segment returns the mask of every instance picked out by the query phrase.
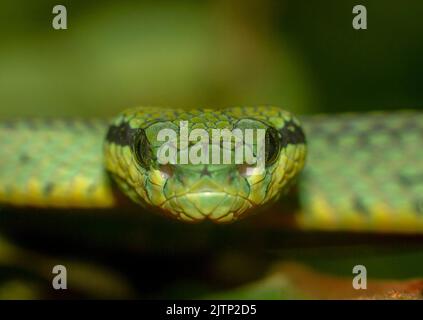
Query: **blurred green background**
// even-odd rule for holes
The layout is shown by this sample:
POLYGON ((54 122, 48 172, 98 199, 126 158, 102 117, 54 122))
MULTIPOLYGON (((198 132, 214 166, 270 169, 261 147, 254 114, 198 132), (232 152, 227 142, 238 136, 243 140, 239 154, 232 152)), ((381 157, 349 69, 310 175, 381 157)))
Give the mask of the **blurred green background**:
POLYGON ((86 116, 113 115, 123 108, 139 105, 186 107, 223 107, 235 105, 274 104, 302 113, 408 108, 420 108, 422 99, 423 49, 423 4, 416 0, 399 2, 378 0, 366 1, 235 1, 118 1, 60 1, 68 10, 68 30, 54 30, 51 25, 53 17, 52 10, 57 1, 2 1, 0 5, 0 117, 41 115, 86 116), (368 30, 357 31, 352 28, 352 7, 357 4, 365 4, 368 12, 368 30))
MULTIPOLYGON (((423 2, 415 0, 329 1, 250 1, 233 0, 201 1, 59 1, 68 9, 68 30, 54 30, 51 25, 55 1, 0 1, 0 118, 35 116, 91 117, 113 116, 124 108, 141 105, 218 108, 239 105, 274 104, 298 113, 309 113, 423 108, 423 2), (358 4, 366 5, 368 13, 368 30, 357 31, 352 28, 352 7, 358 4)), ((222 292, 263 278, 275 261, 300 260, 328 272, 350 276, 352 264, 366 264, 372 271, 371 276, 394 278, 423 277, 423 260, 421 239, 354 235, 307 234, 262 228, 249 229, 257 220, 230 229, 213 226, 193 228, 151 217, 135 221, 102 214, 90 216, 72 211, 58 215, 37 212, 0 211, 0 229, 8 237, 0 238, 0 298, 63 298, 63 293, 53 293, 49 285, 52 264, 68 262, 75 271, 72 287, 77 289, 64 297, 177 297, 204 297, 213 292, 222 292)), ((271 287, 263 289, 258 282, 258 291, 236 291, 219 297, 286 297, 289 288, 281 295, 271 287)))

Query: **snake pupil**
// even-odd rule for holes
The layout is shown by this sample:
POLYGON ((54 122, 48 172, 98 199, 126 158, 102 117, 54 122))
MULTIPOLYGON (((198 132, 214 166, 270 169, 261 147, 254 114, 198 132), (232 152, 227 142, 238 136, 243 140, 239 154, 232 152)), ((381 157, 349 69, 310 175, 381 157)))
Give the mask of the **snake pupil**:
POLYGON ((271 127, 266 130, 265 141, 265 157, 266 165, 270 165, 274 163, 276 160, 278 156, 280 148, 280 142, 277 131, 273 128, 271 127))
POLYGON ((144 131, 141 128, 136 138, 134 145, 134 152, 136 159, 140 166, 146 169, 149 168, 151 160, 152 153, 148 140, 144 131))

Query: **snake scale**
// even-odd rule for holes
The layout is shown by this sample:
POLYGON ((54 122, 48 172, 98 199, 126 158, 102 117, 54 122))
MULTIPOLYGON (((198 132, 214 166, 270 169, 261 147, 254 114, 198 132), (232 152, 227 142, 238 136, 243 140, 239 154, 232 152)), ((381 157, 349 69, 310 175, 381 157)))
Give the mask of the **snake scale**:
POLYGON ((259 107, 239 107, 219 110, 205 109, 185 110, 181 109, 141 108, 128 109, 111 121, 96 119, 53 119, 37 118, 0 121, 0 202, 2 206, 62 208, 109 208, 117 206, 115 186, 134 201, 171 217, 187 222, 209 220, 220 223, 235 221, 278 199, 283 205, 284 195, 294 183, 300 205, 295 217, 297 224, 305 229, 342 230, 417 233, 423 231, 423 113, 411 111, 356 113, 304 116, 297 119, 288 112, 277 107, 263 106, 259 107), (178 130, 181 119, 190 122, 189 131, 200 128, 210 133, 213 129, 260 128, 266 129, 266 165, 263 174, 245 175, 245 166, 234 164, 185 164, 159 165, 155 156, 158 147, 157 134, 160 129, 171 127, 178 130))

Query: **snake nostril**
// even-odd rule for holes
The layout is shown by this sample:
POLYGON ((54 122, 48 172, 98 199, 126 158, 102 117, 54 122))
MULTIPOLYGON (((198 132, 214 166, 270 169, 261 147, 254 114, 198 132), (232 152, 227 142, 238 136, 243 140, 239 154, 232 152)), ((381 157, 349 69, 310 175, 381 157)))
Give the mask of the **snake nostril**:
POLYGON ((172 165, 168 164, 164 165, 160 165, 159 168, 159 169, 162 175, 165 179, 171 178, 173 175, 174 171, 172 165))
POLYGON ((246 164, 239 164, 241 165, 237 165, 237 169, 240 175, 244 177, 248 175, 249 170, 247 169, 252 167, 246 164))

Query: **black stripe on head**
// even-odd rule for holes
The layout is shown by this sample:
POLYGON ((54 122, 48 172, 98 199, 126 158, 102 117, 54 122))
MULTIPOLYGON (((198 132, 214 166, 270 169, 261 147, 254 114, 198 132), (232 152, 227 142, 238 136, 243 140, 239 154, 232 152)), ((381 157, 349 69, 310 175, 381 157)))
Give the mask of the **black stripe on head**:
POLYGON ((109 128, 106 136, 106 140, 111 143, 114 143, 121 146, 129 146, 133 145, 134 141, 135 138, 139 129, 137 129, 131 128, 128 122, 123 122, 118 125, 111 125, 109 128))
POLYGON ((285 124, 279 131, 279 132, 281 136, 281 143, 282 148, 286 147, 289 144, 305 144, 306 142, 305 135, 301 127, 294 122, 295 121, 290 120, 290 121, 285 122, 285 124))

